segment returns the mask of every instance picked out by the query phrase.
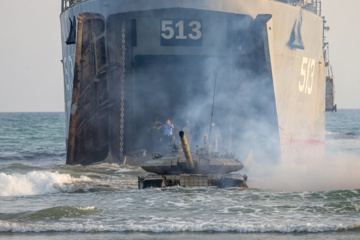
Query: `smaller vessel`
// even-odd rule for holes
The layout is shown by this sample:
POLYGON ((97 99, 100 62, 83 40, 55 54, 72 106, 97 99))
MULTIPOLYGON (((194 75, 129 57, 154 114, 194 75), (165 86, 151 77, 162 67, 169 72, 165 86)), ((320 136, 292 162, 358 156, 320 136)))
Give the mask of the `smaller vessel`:
POLYGON ((164 157, 161 154, 157 153, 153 155, 153 159, 147 161, 141 165, 141 168, 150 173, 146 176, 138 176, 138 187, 140 188, 178 186, 187 187, 207 186, 230 187, 240 187, 247 188, 247 175, 240 175, 238 171, 242 169, 245 166, 235 158, 235 155, 229 152, 223 153, 210 151, 210 146, 207 145, 203 148, 197 148, 195 154, 191 154, 190 149, 183 131, 180 131, 179 134, 181 142, 181 147, 173 144, 169 154, 164 157))

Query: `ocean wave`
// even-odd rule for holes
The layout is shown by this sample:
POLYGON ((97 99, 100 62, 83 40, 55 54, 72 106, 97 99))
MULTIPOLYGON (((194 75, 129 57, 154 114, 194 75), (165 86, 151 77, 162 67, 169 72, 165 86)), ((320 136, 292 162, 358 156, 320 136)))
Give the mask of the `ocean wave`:
POLYGON ((356 140, 360 138, 360 132, 356 131, 351 131, 349 132, 326 132, 326 139, 333 139, 337 140, 346 139, 354 139, 356 140))
POLYGON ((31 213, 26 216, 21 218, 20 220, 23 221, 27 221, 56 220, 63 218, 77 218, 82 217, 93 214, 99 211, 93 206, 84 207, 62 206, 58 206, 56 207, 55 207, 44 209, 31 213))
POLYGON ((17 172, 25 171, 29 172, 30 171, 37 171, 42 170, 45 168, 42 166, 38 166, 30 165, 22 163, 16 162, 18 163, 12 163, 8 165, 3 167, 2 170, 7 171, 19 171, 17 172))
POLYGON ((350 136, 356 138, 356 137, 360 137, 360 132, 346 132, 345 134, 346 136, 350 136))
POLYGON ((318 233, 344 231, 357 231, 360 227, 360 223, 348 224, 317 224, 289 225, 281 224, 275 225, 250 224, 242 223, 235 224, 218 223, 204 223, 200 224, 188 223, 170 223, 148 224, 145 225, 135 224, 106 225, 103 223, 70 223, 46 223, 42 222, 36 223, 14 223, 0 220, 0 232, 81 232, 140 232, 163 233, 197 232, 218 233, 290 233, 318 233))
POLYGON ((117 163, 100 163, 102 162, 84 166, 82 165, 66 165, 58 166, 62 169, 71 172, 81 173, 88 174, 86 173, 97 174, 115 175, 128 174, 136 174, 140 172, 145 172, 138 166, 120 165, 117 163))
POLYGON ((47 154, 35 154, 37 153, 25 155, 25 154, 18 153, 15 155, 8 155, 1 153, 0 160, 1 161, 32 161, 36 162, 44 160, 60 161, 65 162, 66 156, 66 154, 55 154, 51 153, 47 154))
POLYGON ((75 178, 68 174, 61 174, 57 172, 37 171, 33 171, 25 174, 12 174, 0 173, 0 196, 14 196, 33 195, 37 195, 62 192, 69 190, 69 184, 81 181, 90 181, 91 179, 82 175, 80 178, 75 178))

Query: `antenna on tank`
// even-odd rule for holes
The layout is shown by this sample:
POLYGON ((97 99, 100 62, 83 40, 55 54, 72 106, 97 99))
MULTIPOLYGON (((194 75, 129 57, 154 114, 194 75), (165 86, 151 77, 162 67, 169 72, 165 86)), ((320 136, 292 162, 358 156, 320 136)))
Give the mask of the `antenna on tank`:
POLYGON ((211 135, 212 125, 213 119, 214 107, 215 95, 216 91, 216 87, 217 73, 215 75, 214 87, 213 96, 212 109, 211 116, 210 127, 209 136, 209 140, 211 139, 211 135))

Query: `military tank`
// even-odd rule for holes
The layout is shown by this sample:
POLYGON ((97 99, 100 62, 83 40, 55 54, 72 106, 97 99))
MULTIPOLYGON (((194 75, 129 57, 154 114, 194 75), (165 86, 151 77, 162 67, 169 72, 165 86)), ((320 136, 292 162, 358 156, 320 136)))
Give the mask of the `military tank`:
POLYGON ((154 154, 152 159, 142 164, 141 168, 150 173, 146 176, 138 176, 138 185, 139 189, 154 187, 159 188, 173 186, 191 187, 204 186, 233 187, 240 187, 247 188, 247 175, 239 175, 238 171, 244 167, 242 163, 235 159, 235 155, 229 152, 223 153, 210 151, 210 146, 207 145, 202 148, 197 148, 195 154, 191 154, 188 142, 183 131, 180 131, 179 134, 181 142, 181 147, 177 147, 175 143, 169 153, 164 157, 158 153, 154 154))

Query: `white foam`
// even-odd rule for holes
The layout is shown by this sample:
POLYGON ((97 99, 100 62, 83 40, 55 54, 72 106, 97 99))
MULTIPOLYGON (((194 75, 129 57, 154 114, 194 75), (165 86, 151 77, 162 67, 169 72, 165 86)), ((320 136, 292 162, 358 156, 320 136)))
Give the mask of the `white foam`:
POLYGON ((89 210, 93 210, 96 208, 93 206, 90 206, 86 207, 77 207, 77 209, 86 211, 89 210))
POLYGON ((135 232, 152 232, 156 233, 183 232, 228 232, 251 233, 269 233, 273 232, 286 233, 307 232, 308 233, 329 232, 345 230, 351 230, 357 228, 358 224, 311 224, 309 223, 301 225, 281 225, 252 224, 240 223, 235 224, 217 223, 212 223, 208 222, 202 223, 188 223, 184 222, 180 223, 173 223, 141 224, 130 224, 108 225, 100 223, 91 222, 81 223, 73 223, 69 224, 63 223, 56 223, 49 224, 44 222, 27 224, 28 223, 13 223, 0 220, 0 232, 46 232, 50 231, 63 232, 122 232, 126 231, 135 232))
POLYGON ((118 170, 114 173, 121 173, 130 172, 130 170, 128 169, 121 169, 119 170, 118 170))
POLYGON ((337 132, 325 131, 325 134, 330 135, 339 135, 342 133, 337 132))
POLYGON ((69 184, 80 181, 90 181, 90 179, 84 176, 77 178, 72 177, 68 174, 61 174, 57 172, 33 171, 26 174, 13 174, 9 175, 5 173, 0 173, 0 196, 13 196, 32 195, 36 195, 52 193, 56 193, 67 189, 69 184))

